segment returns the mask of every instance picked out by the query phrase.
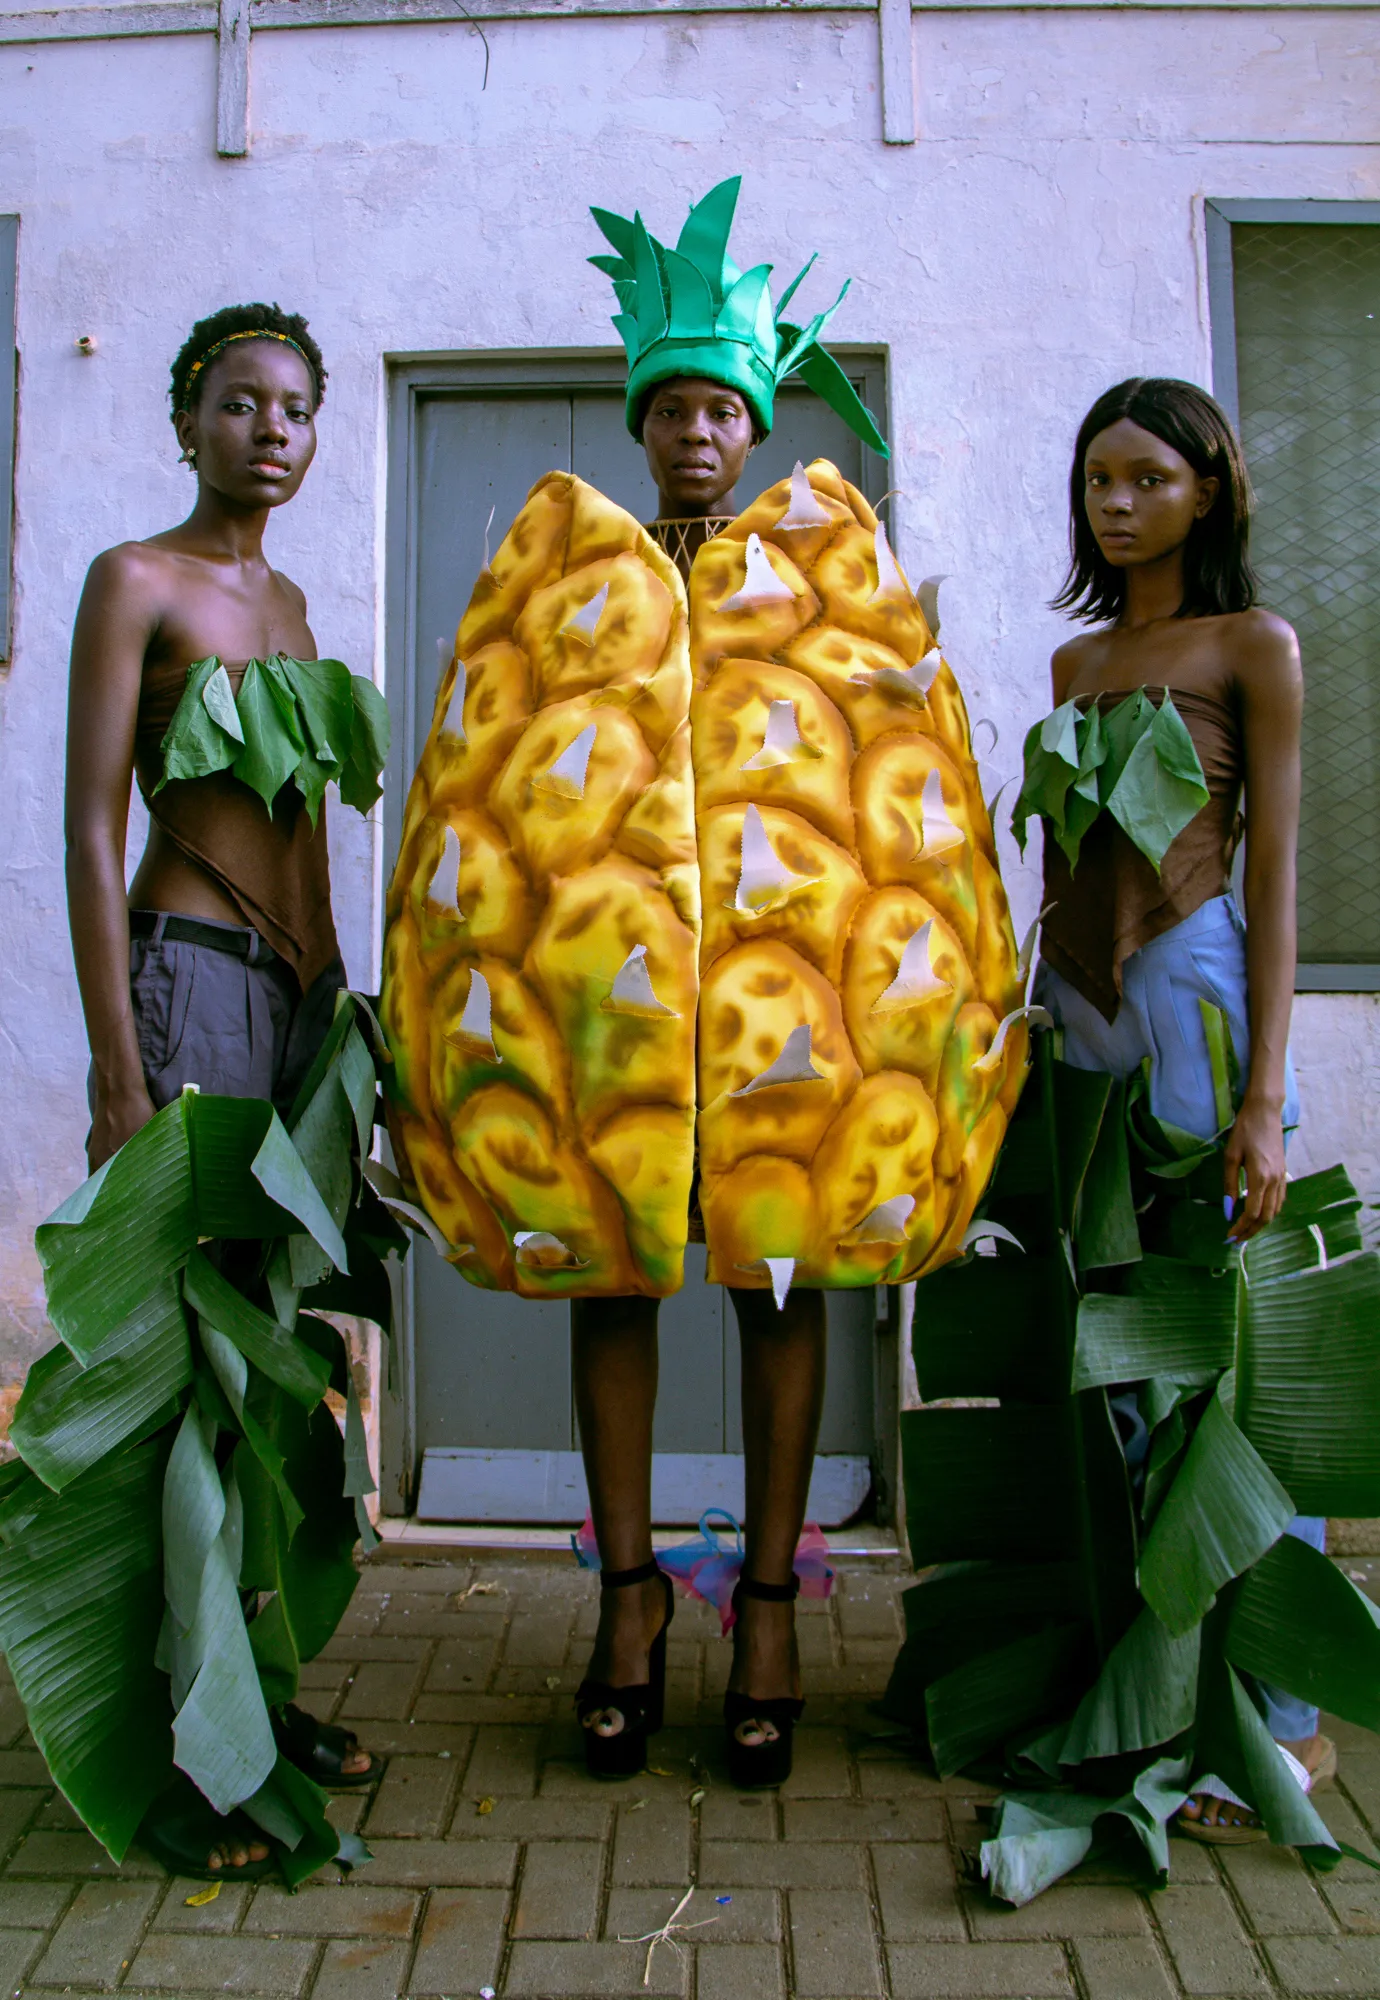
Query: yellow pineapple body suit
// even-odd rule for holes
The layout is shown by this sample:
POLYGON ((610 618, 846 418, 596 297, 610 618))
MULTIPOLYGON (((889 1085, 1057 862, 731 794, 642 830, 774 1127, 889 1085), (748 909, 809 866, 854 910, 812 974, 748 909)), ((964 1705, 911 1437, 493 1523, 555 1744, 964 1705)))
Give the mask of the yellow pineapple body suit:
POLYGON ((470 600, 410 795, 388 907, 382 1010, 392 1053, 387 1111, 400 1173, 471 1282, 532 1297, 666 1295, 680 1288, 696 1145, 711 1279, 741 1287, 849 1287, 914 1278, 958 1253, 995 1158, 1028 1062, 1016 952, 959 689, 865 499, 824 460, 773 487, 694 560, 688 597, 674 565, 635 520, 571 474, 540 480, 470 600))

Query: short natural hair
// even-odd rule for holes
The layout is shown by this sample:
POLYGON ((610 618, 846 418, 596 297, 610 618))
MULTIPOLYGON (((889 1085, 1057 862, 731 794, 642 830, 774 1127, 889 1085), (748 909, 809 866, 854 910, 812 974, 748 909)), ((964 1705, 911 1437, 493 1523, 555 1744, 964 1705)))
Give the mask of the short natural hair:
POLYGON ((259 302, 225 307, 196 323, 172 364, 170 389, 173 413, 196 406, 202 386, 202 371, 192 372, 221 343, 233 337, 258 333, 288 341, 302 353, 314 380, 314 408, 319 408, 324 397, 327 374, 321 352, 302 315, 286 313, 278 305, 259 302))
POLYGON ((1099 547, 1085 508, 1085 460, 1092 441, 1121 418, 1131 421, 1177 451, 1201 478, 1216 477, 1220 487, 1207 513, 1192 525, 1184 552, 1184 595, 1177 617, 1208 616, 1247 610, 1256 602, 1257 586, 1247 553, 1253 499, 1241 447, 1227 415, 1211 396, 1194 384, 1171 378, 1131 378, 1106 391, 1093 405, 1079 428, 1070 476, 1070 562, 1066 580, 1051 606, 1089 624, 1118 618, 1125 605, 1127 572, 1108 563, 1099 547))

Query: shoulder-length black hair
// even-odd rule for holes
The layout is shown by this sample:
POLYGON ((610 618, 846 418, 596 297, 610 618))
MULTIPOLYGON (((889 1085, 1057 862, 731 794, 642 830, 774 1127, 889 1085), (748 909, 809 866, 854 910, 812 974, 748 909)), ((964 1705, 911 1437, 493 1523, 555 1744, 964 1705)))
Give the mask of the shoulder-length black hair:
POLYGON ((1125 608, 1126 572, 1105 561, 1085 510, 1085 460, 1092 441, 1105 429, 1125 417, 1173 448, 1203 477, 1217 477, 1220 488, 1207 514, 1193 524, 1184 551, 1185 591, 1177 617, 1198 617, 1245 611, 1256 602, 1257 584, 1247 555, 1252 499, 1243 453, 1229 419, 1216 400, 1194 384, 1171 378, 1131 378, 1108 390, 1095 402, 1079 428, 1070 476, 1070 565, 1065 581, 1051 605, 1088 624, 1116 619, 1125 608))

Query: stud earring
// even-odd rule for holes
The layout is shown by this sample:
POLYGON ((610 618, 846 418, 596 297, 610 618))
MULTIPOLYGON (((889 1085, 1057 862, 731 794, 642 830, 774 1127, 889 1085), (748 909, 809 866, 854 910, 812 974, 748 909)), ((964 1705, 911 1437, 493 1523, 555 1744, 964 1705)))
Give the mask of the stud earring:
POLYGON ((183 451, 178 462, 187 464, 194 472, 197 464, 197 455, 196 448, 188 445, 183 451))

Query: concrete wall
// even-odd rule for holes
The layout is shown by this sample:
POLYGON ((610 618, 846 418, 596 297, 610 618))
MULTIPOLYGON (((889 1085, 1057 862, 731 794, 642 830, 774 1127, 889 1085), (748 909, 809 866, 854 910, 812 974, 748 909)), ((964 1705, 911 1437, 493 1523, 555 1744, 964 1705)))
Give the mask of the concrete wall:
MULTIPOLYGON (((915 21, 921 143, 881 145, 875 16, 673 17, 491 24, 488 89, 478 35, 466 25, 274 32, 253 40, 252 156, 228 162, 214 156, 215 47, 211 36, 0 48, 0 211, 21 214, 19 334, 21 357, 14 662, 0 677, 0 1103, 0 1382, 15 1382, 45 1335, 31 1230, 82 1174, 84 1041, 63 916, 61 796, 67 636, 86 563, 105 545, 170 525, 190 498, 167 418, 166 367, 194 317, 239 297, 275 298, 309 314, 332 371, 318 461, 303 495, 272 528, 273 557, 306 588, 320 648, 381 673, 385 353, 608 344, 608 285, 583 261, 598 245, 585 205, 639 203, 662 233, 720 176, 746 173, 738 239, 745 260, 822 252, 811 300, 854 274, 838 337, 890 343, 898 546, 913 575, 948 570, 945 639, 974 713, 999 723, 994 773, 1016 770, 1022 733, 1046 703, 1046 660, 1062 626, 1043 606, 1061 574, 1066 457, 1078 418, 1096 391, 1131 371, 1210 376, 1202 210, 1204 196, 1374 198, 1380 193, 1374 16, 1356 12, 935 14, 915 21)), ((1377 1002, 1312 996, 1299 1005, 1297 1041, 1309 1108, 1300 1152, 1312 1163, 1347 1155, 1371 1192, 1380 1192, 1377 1002)), ((378 830, 338 811, 333 832, 336 908, 352 978, 371 981, 378 941, 378 830)), ((1033 909, 1035 881, 1013 858, 1009 877, 1020 915, 1033 909)))

